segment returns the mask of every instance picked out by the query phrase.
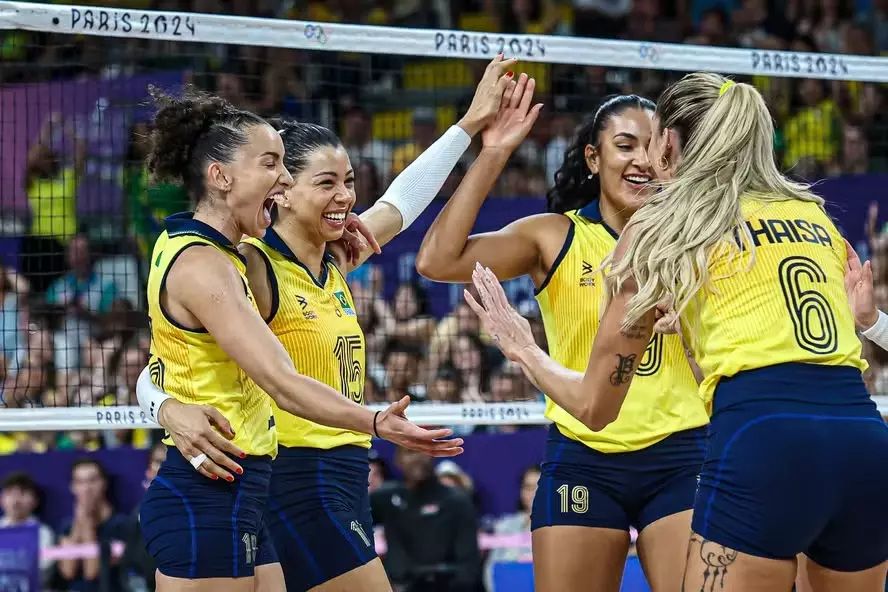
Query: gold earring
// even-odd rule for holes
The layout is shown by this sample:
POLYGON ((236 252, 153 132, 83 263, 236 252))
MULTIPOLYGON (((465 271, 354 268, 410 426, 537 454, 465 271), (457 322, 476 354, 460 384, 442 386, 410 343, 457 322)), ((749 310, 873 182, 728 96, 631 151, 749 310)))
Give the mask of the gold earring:
POLYGON ((663 170, 667 170, 668 168, 668 161, 665 156, 661 156, 658 161, 658 166, 663 170))

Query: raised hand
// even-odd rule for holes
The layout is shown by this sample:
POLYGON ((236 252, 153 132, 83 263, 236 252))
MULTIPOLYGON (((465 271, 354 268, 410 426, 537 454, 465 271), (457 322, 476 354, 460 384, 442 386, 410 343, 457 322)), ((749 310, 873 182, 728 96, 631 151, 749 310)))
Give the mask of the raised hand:
POLYGON ((859 257, 849 242, 845 240, 847 259, 845 279, 845 287, 848 298, 858 330, 865 331, 874 326, 878 319, 878 311, 875 306, 873 291, 873 278, 870 260, 861 265, 859 257))
POLYGON ((514 151, 528 135, 538 117, 543 105, 540 103, 532 105, 533 96, 535 88, 535 80, 522 73, 517 80, 510 82, 502 97, 502 102, 495 118, 482 132, 482 140, 484 148, 499 148, 510 151, 514 151))
POLYGON ((458 124, 462 128, 471 136, 478 133, 496 117, 501 105, 503 95, 512 78, 512 73, 508 71, 518 60, 514 58, 505 59, 502 54, 498 54, 488 65, 476 89, 472 102, 465 115, 458 124))
POLYGON ((410 422, 405 416, 405 412, 411 400, 407 396, 392 404, 378 416, 374 425, 377 436, 390 441, 400 446, 436 457, 450 457, 460 455, 463 451, 463 438, 446 439, 454 433, 449 429, 427 430, 410 422))
POLYGON ((464 290, 464 297, 470 307, 478 316, 484 329, 493 339, 506 358, 512 361, 519 361, 520 353, 526 348, 536 346, 529 322, 510 305, 496 275, 489 269, 477 264, 473 274, 473 283, 478 292, 482 304, 478 303, 468 290, 464 290))

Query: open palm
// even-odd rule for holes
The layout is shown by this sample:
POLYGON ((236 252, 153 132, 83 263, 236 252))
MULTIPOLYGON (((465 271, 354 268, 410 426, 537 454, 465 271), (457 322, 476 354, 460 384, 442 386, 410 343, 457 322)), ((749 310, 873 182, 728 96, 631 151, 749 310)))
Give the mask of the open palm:
POLYGON ((542 108, 541 103, 532 106, 533 95, 535 88, 535 80, 522 73, 516 81, 511 82, 504 93, 499 111, 493 121, 482 132, 483 146, 487 148, 500 148, 510 151, 514 151, 526 137, 532 128, 542 108))
POLYGON ((845 288, 858 330, 866 330, 873 326, 878 319, 878 312, 875 306, 873 291, 873 277, 871 264, 868 260, 862 265, 856 252, 847 240, 845 240, 847 259, 845 281, 845 288))

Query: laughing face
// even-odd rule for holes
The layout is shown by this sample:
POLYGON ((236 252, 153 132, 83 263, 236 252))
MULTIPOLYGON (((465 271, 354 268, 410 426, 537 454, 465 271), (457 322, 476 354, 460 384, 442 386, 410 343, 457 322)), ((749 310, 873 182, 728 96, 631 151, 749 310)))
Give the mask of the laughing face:
POLYGON ((306 159, 306 166, 295 178, 293 187, 286 193, 285 207, 294 216, 294 221, 309 231, 313 229, 318 239, 324 242, 335 241, 342 237, 346 217, 351 211, 356 201, 355 186, 355 174, 345 149, 341 146, 322 146, 313 151, 306 159))
POLYGON ((653 171, 646 150, 651 138, 651 125, 652 111, 632 107, 616 114, 611 117, 601 132, 597 149, 591 146, 586 146, 586 157, 591 173, 599 175, 600 179, 602 200, 610 201, 615 210, 619 212, 633 212, 641 206, 648 194, 648 184, 653 178, 653 171))
POLYGON ((284 146, 279 135, 270 125, 255 125, 246 130, 247 142, 238 149, 232 163, 213 163, 210 175, 215 184, 225 187, 225 200, 234 223, 238 230, 245 235, 261 238, 271 223, 271 206, 283 197, 294 181, 283 165, 284 146))

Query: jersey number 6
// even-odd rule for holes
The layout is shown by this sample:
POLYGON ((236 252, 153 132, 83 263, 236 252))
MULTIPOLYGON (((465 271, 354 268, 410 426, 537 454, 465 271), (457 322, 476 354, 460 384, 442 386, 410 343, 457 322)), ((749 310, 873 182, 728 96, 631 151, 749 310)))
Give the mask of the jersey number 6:
POLYGON ((821 267, 809 257, 791 256, 781 261, 778 268, 779 280, 787 309, 793 324, 796 341, 801 348, 816 355, 823 355, 835 352, 838 348, 837 327, 834 313, 827 298, 819 291, 809 286, 827 283, 827 276, 821 267))

